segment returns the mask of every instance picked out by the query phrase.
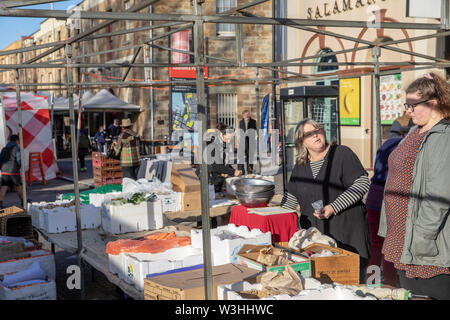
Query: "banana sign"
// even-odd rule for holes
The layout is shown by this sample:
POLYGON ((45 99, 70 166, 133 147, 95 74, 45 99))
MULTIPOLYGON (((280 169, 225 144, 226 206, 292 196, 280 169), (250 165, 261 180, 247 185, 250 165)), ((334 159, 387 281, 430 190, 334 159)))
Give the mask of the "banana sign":
POLYGON ((360 126, 360 78, 349 78, 347 79, 339 79, 339 88, 340 124, 343 125, 360 126))

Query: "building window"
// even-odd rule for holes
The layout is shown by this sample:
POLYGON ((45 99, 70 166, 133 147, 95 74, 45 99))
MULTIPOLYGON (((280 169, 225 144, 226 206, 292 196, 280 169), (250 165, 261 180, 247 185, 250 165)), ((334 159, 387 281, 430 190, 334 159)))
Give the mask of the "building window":
MULTIPOLYGON (((330 72, 339 69, 339 66, 335 65, 325 66, 327 65, 321 65, 317 67, 316 73, 326 72, 330 72)), ((336 63, 338 62, 336 56, 337 55, 329 55, 321 57, 320 57, 317 62, 322 63, 336 63)), ((324 49, 320 51, 320 55, 324 55, 333 52, 331 49, 324 49)))
MULTIPOLYGON (((216 13, 218 14, 229 10, 236 7, 236 0, 216 0, 216 13)), ((218 35, 227 36, 234 36, 235 34, 235 25, 233 24, 216 24, 216 31, 218 35)))
POLYGON ((237 95, 232 93, 228 93, 224 94, 217 94, 217 123, 221 122, 230 127, 234 129, 236 128, 237 101, 237 95))

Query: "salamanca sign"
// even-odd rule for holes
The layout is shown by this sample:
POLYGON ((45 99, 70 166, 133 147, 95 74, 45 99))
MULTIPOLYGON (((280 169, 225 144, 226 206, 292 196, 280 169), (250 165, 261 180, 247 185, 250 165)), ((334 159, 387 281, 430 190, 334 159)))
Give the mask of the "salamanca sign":
MULTIPOLYGON (((336 0, 332 1, 328 1, 322 4, 315 7, 307 7, 307 19, 318 19, 328 17, 334 15, 351 10, 360 8, 366 6, 368 6, 376 4, 377 0, 336 0)), ((384 2, 387 0, 378 0, 378 2, 384 2)))

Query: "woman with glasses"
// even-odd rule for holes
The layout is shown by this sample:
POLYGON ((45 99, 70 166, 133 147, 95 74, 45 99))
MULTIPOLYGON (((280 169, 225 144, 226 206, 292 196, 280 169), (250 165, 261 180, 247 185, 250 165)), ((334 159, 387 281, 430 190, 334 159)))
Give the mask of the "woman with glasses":
POLYGON ((385 188, 383 205, 380 218, 379 235, 385 238, 382 251, 386 260, 392 262, 397 270, 400 287, 411 290, 415 294, 428 296, 437 299, 450 299, 450 221, 449 217, 450 199, 450 86, 437 75, 431 73, 413 81, 406 90, 406 100, 405 107, 415 125, 391 154, 388 161, 389 170, 385 188))
POLYGON ((305 229, 315 227, 324 234, 335 239, 339 247, 359 254, 361 259, 361 281, 364 282, 365 269, 370 253, 370 240, 366 209, 362 201, 363 196, 367 193, 370 183, 367 174, 358 158, 350 148, 326 141, 324 128, 313 119, 305 119, 298 124, 295 135, 295 140, 297 151, 296 162, 281 203, 282 207, 294 210, 300 205, 300 228, 305 229), (320 211, 314 209, 311 204, 321 199, 324 206, 320 211))

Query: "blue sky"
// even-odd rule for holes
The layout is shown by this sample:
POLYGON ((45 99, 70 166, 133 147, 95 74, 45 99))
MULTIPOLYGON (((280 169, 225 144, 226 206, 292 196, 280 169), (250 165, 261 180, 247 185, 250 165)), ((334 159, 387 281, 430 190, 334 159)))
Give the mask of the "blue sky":
MULTIPOLYGON (((7 17, 0 17, 0 29, 2 32, 0 39, 0 50, 4 48, 13 42, 21 38, 21 36, 28 36, 38 30, 41 22, 45 20, 41 18, 29 18, 7 17)), ((75 5, 81 2, 81 0, 70 0, 68 1, 55 2, 53 6, 55 10, 67 10, 71 6, 75 5)), ((37 5, 33 6, 23 7, 21 8, 40 9, 51 9, 51 4, 44 4, 42 5, 37 5)))

